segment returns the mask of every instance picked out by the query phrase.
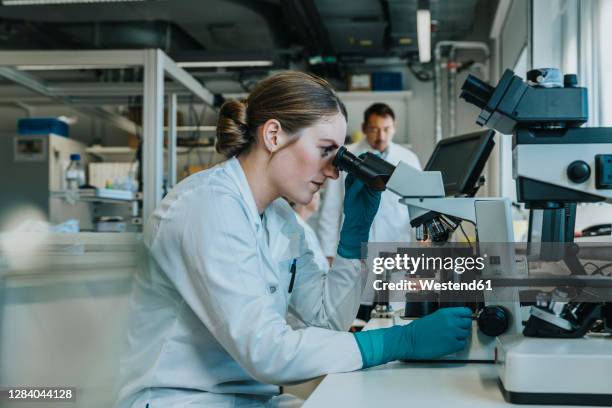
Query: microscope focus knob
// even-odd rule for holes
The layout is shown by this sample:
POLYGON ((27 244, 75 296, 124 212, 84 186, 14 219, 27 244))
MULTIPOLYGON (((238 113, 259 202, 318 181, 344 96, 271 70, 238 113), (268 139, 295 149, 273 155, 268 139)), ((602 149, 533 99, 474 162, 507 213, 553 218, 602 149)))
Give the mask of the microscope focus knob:
POLYGON ((510 318, 508 310, 502 306, 487 306, 482 309, 477 318, 477 323, 479 328, 485 335, 493 337, 498 336, 506 332, 509 326, 510 318))
POLYGON ((578 85, 578 79, 576 74, 565 74, 564 77, 564 87, 569 88, 576 88, 578 85))
POLYGON ((591 170, 589 165, 585 162, 581 160, 577 160, 569 164, 567 168, 567 175, 569 179, 573 182, 577 183, 581 183, 585 181, 589 178, 591 174, 591 170))

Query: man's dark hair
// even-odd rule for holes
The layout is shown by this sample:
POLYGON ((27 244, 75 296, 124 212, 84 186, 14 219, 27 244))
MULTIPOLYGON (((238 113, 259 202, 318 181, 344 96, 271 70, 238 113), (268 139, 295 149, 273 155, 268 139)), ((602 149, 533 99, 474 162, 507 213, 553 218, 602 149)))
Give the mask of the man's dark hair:
POLYGON ((374 103, 364 111, 364 124, 367 124, 369 117, 373 114, 380 116, 390 116, 395 121, 395 116, 394 112, 391 107, 384 103, 374 103))

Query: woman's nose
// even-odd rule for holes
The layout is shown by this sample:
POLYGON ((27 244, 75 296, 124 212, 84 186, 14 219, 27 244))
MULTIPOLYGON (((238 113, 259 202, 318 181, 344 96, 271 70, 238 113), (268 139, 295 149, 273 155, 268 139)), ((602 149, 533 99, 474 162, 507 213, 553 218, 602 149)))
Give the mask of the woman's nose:
POLYGON ((333 179, 337 179, 339 176, 339 171, 337 167, 332 164, 333 160, 329 160, 325 166, 323 170, 323 174, 327 177, 333 179))

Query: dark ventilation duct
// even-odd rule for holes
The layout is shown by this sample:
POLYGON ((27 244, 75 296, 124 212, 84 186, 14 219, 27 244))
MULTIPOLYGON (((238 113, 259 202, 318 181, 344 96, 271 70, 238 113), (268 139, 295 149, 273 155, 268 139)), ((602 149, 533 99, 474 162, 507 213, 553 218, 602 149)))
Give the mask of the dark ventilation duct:
POLYGON ((16 20, 5 20, 0 23, 0 47, 4 49, 126 49, 159 48, 168 53, 189 50, 204 50, 203 46, 175 23, 162 21, 106 22, 84 23, 46 23, 16 20))
MULTIPOLYGON (((284 47, 289 45, 289 39, 287 36, 287 31, 284 24, 285 18, 283 14, 283 10, 279 2, 271 0, 261 0, 257 1, 249 0, 226 0, 232 3, 242 6, 254 12, 266 21, 274 42, 279 47, 284 47)), ((281 4, 284 0, 280 0, 281 4)))

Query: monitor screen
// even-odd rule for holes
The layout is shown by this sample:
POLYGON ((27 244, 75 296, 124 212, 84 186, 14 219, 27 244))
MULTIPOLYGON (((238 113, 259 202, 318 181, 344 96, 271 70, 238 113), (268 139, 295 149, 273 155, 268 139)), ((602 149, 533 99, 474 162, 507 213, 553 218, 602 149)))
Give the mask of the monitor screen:
POLYGON ((473 196, 478 188, 477 183, 494 144, 493 138, 494 132, 490 130, 485 130, 442 140, 438 143, 425 168, 426 171, 440 171, 442 175, 446 196, 468 195, 473 196))

